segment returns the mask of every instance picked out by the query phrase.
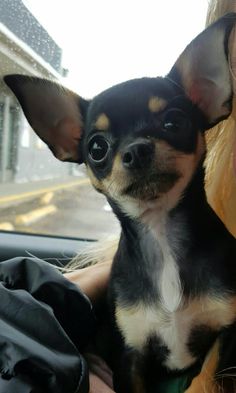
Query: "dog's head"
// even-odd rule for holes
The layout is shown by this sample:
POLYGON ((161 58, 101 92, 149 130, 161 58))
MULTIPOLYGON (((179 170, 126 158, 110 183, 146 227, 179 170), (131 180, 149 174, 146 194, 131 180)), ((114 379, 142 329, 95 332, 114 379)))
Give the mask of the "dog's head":
POLYGON ((90 101, 85 100, 68 90, 52 82, 36 78, 17 75, 6 76, 5 81, 17 97, 29 122, 38 135, 44 140, 57 158, 61 160, 86 164, 91 181, 95 188, 104 194, 123 211, 132 216, 139 216, 147 204, 158 203, 164 199, 168 202, 165 208, 169 209, 175 206, 202 160, 205 153, 203 132, 231 113, 232 89, 228 60, 228 47, 229 35, 236 20, 236 14, 229 14, 211 26, 193 40, 180 56, 166 78, 145 78, 133 80, 115 86, 103 92, 90 101))

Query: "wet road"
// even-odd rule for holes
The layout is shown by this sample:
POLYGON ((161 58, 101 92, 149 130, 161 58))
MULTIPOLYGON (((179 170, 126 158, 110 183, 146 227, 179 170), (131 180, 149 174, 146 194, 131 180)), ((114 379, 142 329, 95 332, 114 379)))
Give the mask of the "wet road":
POLYGON ((16 231, 20 231, 34 233, 38 233, 74 237, 96 239, 119 233, 119 225, 117 220, 111 211, 104 197, 96 192, 88 183, 68 189, 55 192, 50 204, 56 206, 57 211, 27 225, 17 225, 15 219, 17 215, 26 213, 40 207, 41 203, 41 198, 36 198, 28 202, 21 203, 16 206, 3 209, 0 209, 0 221, 7 221, 12 223, 16 231))

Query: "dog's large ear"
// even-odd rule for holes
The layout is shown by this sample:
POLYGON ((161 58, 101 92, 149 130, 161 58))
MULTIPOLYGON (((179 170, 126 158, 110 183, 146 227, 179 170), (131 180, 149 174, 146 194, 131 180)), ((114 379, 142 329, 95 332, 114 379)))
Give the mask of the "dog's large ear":
POLYGON ((167 77, 183 88, 187 96, 202 110, 206 117, 209 126, 213 125, 230 114, 232 107, 232 86, 230 74, 230 65, 228 61, 228 49, 230 33, 236 21, 236 13, 231 13, 226 15, 205 30, 191 42, 180 56, 167 77))
POLYGON ((83 159, 80 150, 80 142, 83 132, 83 124, 86 113, 88 102, 69 90, 51 81, 38 78, 20 75, 8 75, 3 78, 16 96, 21 105, 25 115, 31 126, 42 140, 47 144, 54 154, 59 160, 82 163, 83 159))

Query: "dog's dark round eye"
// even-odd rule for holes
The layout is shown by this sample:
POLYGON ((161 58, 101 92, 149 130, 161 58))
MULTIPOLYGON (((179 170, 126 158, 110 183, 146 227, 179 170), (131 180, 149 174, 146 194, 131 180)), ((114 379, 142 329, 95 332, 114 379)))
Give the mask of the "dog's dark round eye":
POLYGON ((88 149, 90 157, 94 162, 100 163, 104 161, 106 157, 110 146, 108 142, 104 137, 100 135, 95 135, 97 136, 92 137, 90 141, 89 142, 88 149))
POLYGON ((184 127, 186 122, 186 118, 184 112, 178 109, 170 109, 165 115, 163 122, 163 130, 169 132, 177 132, 184 127))
POLYGON ((163 127, 165 131, 171 131, 175 132, 176 131, 179 129, 179 125, 176 123, 170 121, 166 121, 168 122, 165 122, 163 127))

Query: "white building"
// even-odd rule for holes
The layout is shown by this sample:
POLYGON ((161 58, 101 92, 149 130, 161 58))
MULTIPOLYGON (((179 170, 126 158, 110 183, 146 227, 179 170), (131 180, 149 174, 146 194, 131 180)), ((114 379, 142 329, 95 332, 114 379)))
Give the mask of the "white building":
POLYGON ((62 51, 37 20, 25 6, 21 0, 0 0, 0 182, 10 182, 14 181, 19 182, 50 178, 71 174, 72 170, 72 164, 62 164, 54 158, 45 146, 31 130, 16 100, 3 83, 2 77, 7 74, 16 73, 39 76, 56 80, 61 78, 65 71, 61 66, 62 51))

